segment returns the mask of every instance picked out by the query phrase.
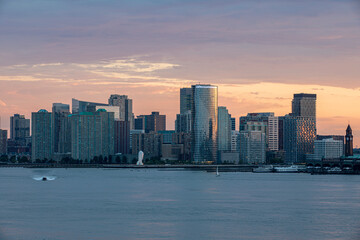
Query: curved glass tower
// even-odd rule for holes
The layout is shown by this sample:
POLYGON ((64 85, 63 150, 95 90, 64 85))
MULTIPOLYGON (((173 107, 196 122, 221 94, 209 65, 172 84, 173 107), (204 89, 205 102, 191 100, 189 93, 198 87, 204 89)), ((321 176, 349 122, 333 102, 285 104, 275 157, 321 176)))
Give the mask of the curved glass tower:
POLYGON ((217 86, 207 85, 198 85, 193 85, 192 88, 193 95, 192 100, 192 124, 192 161, 196 163, 211 162, 217 162, 217 150, 218 116, 218 90, 217 86))

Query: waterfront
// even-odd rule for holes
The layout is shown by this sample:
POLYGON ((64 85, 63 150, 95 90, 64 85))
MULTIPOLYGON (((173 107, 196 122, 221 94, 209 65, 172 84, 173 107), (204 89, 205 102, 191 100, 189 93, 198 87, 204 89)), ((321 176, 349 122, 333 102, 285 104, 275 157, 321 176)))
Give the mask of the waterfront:
POLYGON ((0 239, 170 239, 357 239, 360 222, 360 175, 334 175, 284 174, 223 173, 217 178, 214 173, 199 171, 163 171, 155 169, 40 169, 0 168, 0 226, 1 232, 0 239), (56 177, 55 181, 36 181, 37 177, 43 175, 56 177))

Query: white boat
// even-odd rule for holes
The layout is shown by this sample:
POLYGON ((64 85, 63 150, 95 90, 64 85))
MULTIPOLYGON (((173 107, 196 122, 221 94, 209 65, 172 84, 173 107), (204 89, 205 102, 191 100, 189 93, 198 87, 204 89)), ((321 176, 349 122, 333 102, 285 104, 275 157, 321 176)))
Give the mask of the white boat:
POLYGON ((289 167, 276 167, 274 168, 275 172, 282 173, 295 173, 299 172, 299 169, 297 165, 293 165, 289 167))
POLYGON ((216 176, 220 176, 218 169, 218 167, 217 165, 216 172, 216 176))
POLYGON ((252 172, 255 173, 269 173, 274 171, 274 169, 272 165, 268 166, 260 166, 256 168, 253 168, 252 172))

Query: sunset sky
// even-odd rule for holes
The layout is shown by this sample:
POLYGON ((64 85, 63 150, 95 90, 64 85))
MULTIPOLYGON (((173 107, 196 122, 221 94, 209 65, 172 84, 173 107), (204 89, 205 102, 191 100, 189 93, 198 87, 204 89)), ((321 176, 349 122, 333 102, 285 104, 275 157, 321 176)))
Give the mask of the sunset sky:
POLYGON ((250 112, 274 112, 279 116, 291 112, 291 100, 294 93, 316 93, 318 97, 317 106, 318 134, 344 134, 349 121, 354 131, 355 145, 360 145, 360 41, 360 1, 354 0, 192 0, 134 0, 130 1, 100 0, 0 0, 0 104, 1 128, 9 128, 9 116, 15 113, 25 114, 29 119, 31 112, 44 108, 50 111, 53 102, 71 103, 71 98, 89 101, 106 102, 110 94, 124 94, 132 98, 135 115, 146 114, 156 111, 166 114, 168 129, 173 129, 175 117, 179 110, 179 88, 198 83, 211 83, 219 86, 219 106, 227 106, 232 116, 238 118, 250 112))

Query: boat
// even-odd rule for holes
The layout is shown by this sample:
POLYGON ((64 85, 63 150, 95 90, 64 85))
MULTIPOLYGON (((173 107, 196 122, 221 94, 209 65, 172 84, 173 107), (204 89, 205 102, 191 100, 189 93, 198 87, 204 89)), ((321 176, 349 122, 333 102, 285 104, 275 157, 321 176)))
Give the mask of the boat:
POLYGON ((260 166, 256 168, 253 168, 252 172, 255 173, 267 173, 274 172, 274 169, 272 165, 268 166, 260 166))
POLYGON ((43 176, 42 181, 47 181, 47 179, 48 178, 44 177, 43 176))
POLYGON ((342 171, 343 170, 339 167, 336 167, 332 168, 326 171, 329 173, 341 173, 342 171))
POLYGON ((275 172, 282 173, 295 173, 299 172, 299 169, 297 165, 292 165, 289 167, 275 167, 274 170, 275 172))
POLYGON ((218 165, 216 169, 216 175, 217 177, 220 176, 218 169, 218 165))

